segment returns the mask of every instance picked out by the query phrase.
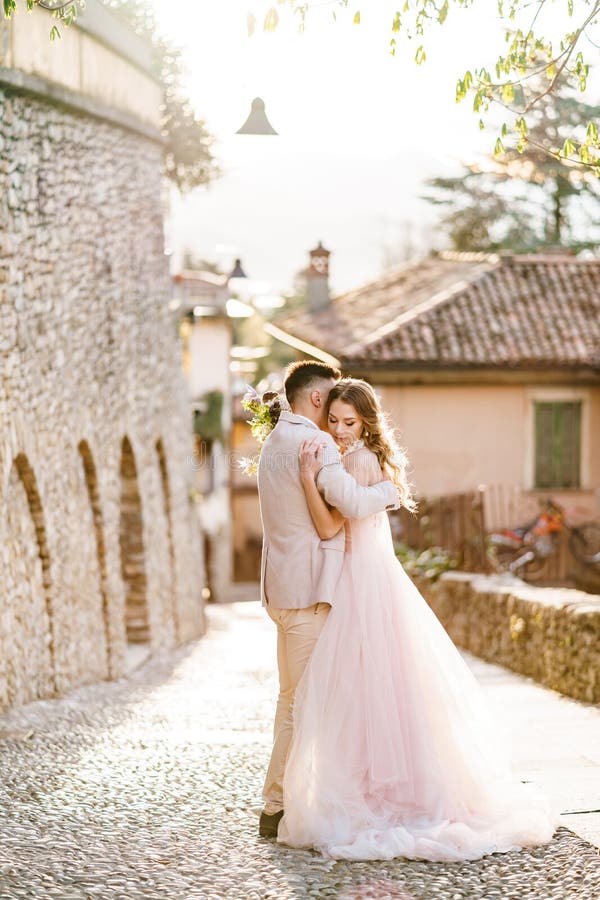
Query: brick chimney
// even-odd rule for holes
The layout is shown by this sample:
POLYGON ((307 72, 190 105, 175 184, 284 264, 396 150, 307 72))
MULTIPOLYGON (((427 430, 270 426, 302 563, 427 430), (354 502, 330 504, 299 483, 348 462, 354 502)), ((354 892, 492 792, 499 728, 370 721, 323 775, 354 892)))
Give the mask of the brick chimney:
POLYGON ((307 297, 309 311, 314 312, 325 308, 330 304, 329 285, 329 263, 330 251, 324 248, 320 240, 318 246, 310 251, 310 264, 306 272, 307 297))

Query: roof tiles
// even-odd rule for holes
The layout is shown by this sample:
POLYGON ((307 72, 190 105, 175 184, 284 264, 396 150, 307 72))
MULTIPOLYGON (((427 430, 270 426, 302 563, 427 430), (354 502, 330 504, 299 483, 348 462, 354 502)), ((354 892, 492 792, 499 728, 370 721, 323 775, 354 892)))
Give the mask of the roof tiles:
POLYGON ((276 322, 278 328, 337 357, 344 363, 391 367, 582 367, 600 368, 600 260, 582 260, 566 255, 499 256, 493 255, 442 253, 405 267, 359 289, 334 298, 329 307, 314 313, 304 310, 276 322))

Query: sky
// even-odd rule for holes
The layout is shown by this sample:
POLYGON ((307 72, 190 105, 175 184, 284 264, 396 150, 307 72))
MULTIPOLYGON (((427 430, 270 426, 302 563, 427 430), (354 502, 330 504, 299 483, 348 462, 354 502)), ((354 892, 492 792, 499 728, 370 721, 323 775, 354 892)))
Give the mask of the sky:
POLYGON ((443 27, 435 25, 426 36, 427 61, 420 67, 413 62, 418 41, 400 40, 395 58, 389 54, 390 11, 395 5, 386 0, 355 0, 361 11, 361 25, 352 25, 353 8, 332 21, 333 2, 319 0, 302 35, 292 21, 284 18, 275 33, 263 33, 259 24, 271 3, 250 0, 154 0, 162 29, 184 49, 190 99, 216 138, 215 151, 224 175, 208 188, 200 188, 182 200, 174 193, 166 232, 174 269, 179 268, 185 249, 228 270, 239 256, 251 281, 260 282, 270 294, 290 289, 298 272, 307 265, 308 251, 320 241, 332 252, 330 281, 334 293, 348 290, 378 276, 385 268, 445 243, 436 222, 437 210, 421 199, 425 178, 458 172, 460 161, 472 161, 493 148, 497 129, 480 130, 469 100, 455 104, 455 81, 470 65, 491 64, 504 44, 493 0, 479 0, 471 10, 453 10, 443 27), (252 98, 262 96, 277 137, 240 136, 235 134, 248 115, 252 98), (256 14, 259 27, 249 38, 246 21, 249 8, 256 14))

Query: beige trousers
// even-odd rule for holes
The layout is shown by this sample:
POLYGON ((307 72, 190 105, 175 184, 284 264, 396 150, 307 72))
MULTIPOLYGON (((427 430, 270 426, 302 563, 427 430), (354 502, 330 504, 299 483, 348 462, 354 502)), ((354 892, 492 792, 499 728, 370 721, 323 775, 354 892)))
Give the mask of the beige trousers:
POLYGON ((304 609, 272 609, 267 605, 266 610, 277 626, 277 652, 280 687, 276 710, 274 730, 274 745, 263 789, 264 811, 271 816, 283 808, 283 776, 292 734, 294 693, 330 610, 330 604, 319 603, 304 609))

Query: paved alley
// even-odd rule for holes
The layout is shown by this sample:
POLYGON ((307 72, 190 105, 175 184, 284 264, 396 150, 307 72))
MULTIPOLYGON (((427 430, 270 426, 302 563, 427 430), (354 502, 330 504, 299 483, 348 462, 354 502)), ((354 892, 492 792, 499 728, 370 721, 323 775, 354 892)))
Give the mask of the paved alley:
POLYGON ((522 776, 543 784, 565 811, 564 824, 548 847, 491 857, 474 863, 447 864, 401 861, 366 863, 325 861, 314 853, 291 850, 257 837, 261 782, 268 758, 276 690, 274 629, 256 602, 237 603, 208 609, 210 632, 201 640, 156 657, 134 671, 128 679, 81 688, 62 700, 37 702, 0 717, 0 759, 3 795, 0 805, 0 900, 39 898, 122 900, 212 898, 292 900, 296 898, 443 900, 510 898, 517 900, 589 900, 600 897, 600 859, 598 851, 600 796, 600 711, 563 698, 499 668, 471 661, 491 700, 513 734, 516 765, 522 776))

